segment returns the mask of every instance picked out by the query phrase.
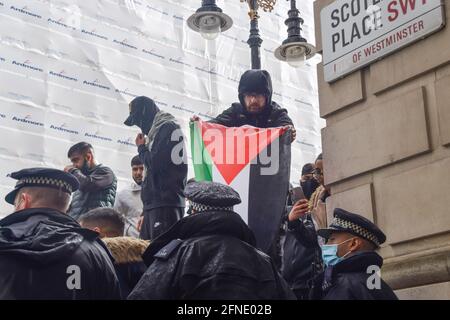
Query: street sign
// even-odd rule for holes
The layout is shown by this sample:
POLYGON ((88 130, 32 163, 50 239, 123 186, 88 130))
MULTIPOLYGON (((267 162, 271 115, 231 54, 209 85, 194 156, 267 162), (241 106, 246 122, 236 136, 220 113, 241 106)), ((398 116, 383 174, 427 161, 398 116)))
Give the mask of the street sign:
POLYGON ((320 13, 323 51, 324 78, 326 82, 331 82, 365 66, 418 40, 442 28, 445 24, 443 5, 441 0, 339 0, 323 8, 320 13))

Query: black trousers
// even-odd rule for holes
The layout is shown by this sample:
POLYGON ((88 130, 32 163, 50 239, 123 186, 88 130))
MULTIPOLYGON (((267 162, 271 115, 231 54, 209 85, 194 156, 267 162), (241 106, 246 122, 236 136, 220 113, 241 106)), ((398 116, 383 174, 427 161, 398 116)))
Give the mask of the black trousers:
POLYGON ((144 215, 143 222, 141 228, 140 234, 140 238, 146 240, 153 240, 161 234, 167 231, 173 225, 184 216, 184 208, 174 207, 161 207, 157 208, 148 210, 144 210, 143 217, 144 215))

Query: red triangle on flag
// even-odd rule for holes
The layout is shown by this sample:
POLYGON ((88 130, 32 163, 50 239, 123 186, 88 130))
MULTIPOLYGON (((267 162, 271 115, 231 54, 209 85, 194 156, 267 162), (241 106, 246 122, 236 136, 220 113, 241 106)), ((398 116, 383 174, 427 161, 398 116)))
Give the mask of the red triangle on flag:
POLYGON ((234 127, 226 127, 221 125, 204 122, 199 122, 201 127, 202 139, 206 149, 210 155, 212 160, 227 184, 230 184, 241 171, 263 150, 287 130, 283 128, 258 128, 250 126, 234 127))

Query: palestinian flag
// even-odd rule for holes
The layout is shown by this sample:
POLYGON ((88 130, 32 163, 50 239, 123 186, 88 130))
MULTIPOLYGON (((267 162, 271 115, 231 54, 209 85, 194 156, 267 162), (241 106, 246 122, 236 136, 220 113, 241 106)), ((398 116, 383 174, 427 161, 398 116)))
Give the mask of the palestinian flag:
POLYGON ((281 218, 284 212, 289 185, 291 155, 290 138, 290 132, 282 128, 269 128, 265 129, 248 126, 230 128, 220 125, 199 121, 190 123, 192 160, 197 181, 213 181, 229 185, 235 189, 240 195, 242 203, 234 208, 235 210, 249 226, 255 234, 258 247, 265 252, 268 252, 279 230, 281 218))

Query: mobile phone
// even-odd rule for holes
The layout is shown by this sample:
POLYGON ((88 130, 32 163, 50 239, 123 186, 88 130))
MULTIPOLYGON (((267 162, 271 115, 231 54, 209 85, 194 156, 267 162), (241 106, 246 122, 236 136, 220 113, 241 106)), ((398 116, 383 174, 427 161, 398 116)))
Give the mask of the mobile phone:
POLYGON ((301 187, 296 187, 292 189, 293 198, 293 203, 295 203, 300 200, 305 199, 307 199, 306 198, 301 187))

